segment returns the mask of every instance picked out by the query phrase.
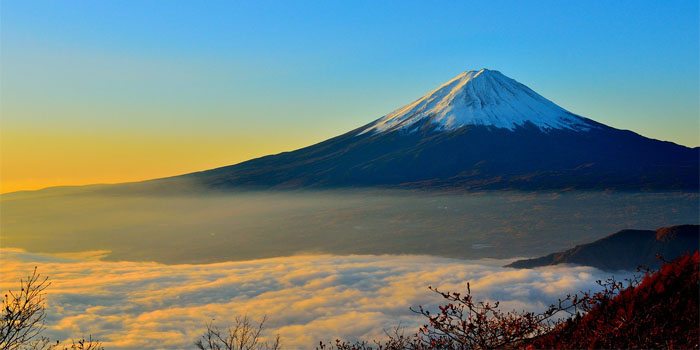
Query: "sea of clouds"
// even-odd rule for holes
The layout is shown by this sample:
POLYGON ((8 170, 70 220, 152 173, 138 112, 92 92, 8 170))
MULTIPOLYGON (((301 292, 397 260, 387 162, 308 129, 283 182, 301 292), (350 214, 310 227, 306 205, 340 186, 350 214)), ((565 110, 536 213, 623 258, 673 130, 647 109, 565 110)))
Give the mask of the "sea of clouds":
POLYGON ((238 315, 247 315, 258 321, 267 314, 267 335, 279 334, 284 348, 314 348, 319 340, 378 338, 398 324, 412 331, 423 323, 423 319, 409 310, 411 306, 433 306, 440 302, 440 297, 426 289, 430 284, 444 290, 463 291, 468 280, 471 284, 471 290, 479 298, 501 301, 505 309, 541 309, 569 293, 596 288, 595 280, 607 278, 611 274, 589 267, 561 266, 533 269, 513 269, 500 267, 512 260, 460 260, 426 256, 316 255, 194 265, 188 264, 170 265, 147 262, 115 262, 99 260, 107 252, 91 252, 67 255, 34 254, 18 249, 0 248, 0 287, 4 290, 17 288, 19 280, 35 267, 52 282, 48 289, 47 334, 55 339, 92 335, 103 342, 107 349, 189 349, 203 332, 208 321, 224 326, 238 315))

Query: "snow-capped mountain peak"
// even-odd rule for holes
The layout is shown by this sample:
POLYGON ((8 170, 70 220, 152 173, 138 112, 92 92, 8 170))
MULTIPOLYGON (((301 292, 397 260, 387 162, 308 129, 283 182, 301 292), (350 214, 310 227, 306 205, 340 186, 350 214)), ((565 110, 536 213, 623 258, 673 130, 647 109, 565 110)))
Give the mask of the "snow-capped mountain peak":
MULTIPOLYGON (((187 184, 198 183, 209 189, 298 189, 359 188, 367 187, 484 190, 645 190, 698 191, 700 150, 647 138, 630 131, 616 129, 570 113, 521 84, 495 71, 479 70, 463 73, 414 102, 365 126, 301 149, 263 157, 221 168, 185 175, 187 184)), ((168 182, 162 182, 163 187, 177 187, 168 182)))
POLYGON ((414 102, 404 106, 377 120, 359 134, 382 132, 403 129, 410 129, 415 123, 426 120, 435 125, 437 130, 452 130, 467 125, 481 125, 512 130, 529 122, 544 131, 555 129, 588 130, 593 126, 585 119, 569 112, 520 83, 494 70, 483 69, 465 71, 414 102))

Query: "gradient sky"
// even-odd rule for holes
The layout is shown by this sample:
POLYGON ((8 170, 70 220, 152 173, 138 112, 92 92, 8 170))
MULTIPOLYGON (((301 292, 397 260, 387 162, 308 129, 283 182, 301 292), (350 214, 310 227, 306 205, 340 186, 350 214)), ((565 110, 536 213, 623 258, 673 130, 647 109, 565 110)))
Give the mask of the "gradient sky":
POLYGON ((41 1, 9 0, 1 2, 0 192, 64 185, 128 181, 166 176, 230 164, 258 156, 293 149, 329 138, 371 121, 412 100, 464 70, 484 67, 499 70, 569 110, 615 127, 635 130, 643 135, 691 146, 699 145, 699 10, 697 1, 482 1, 476 2, 396 1, 252 1, 248 2, 120 1, 41 1))

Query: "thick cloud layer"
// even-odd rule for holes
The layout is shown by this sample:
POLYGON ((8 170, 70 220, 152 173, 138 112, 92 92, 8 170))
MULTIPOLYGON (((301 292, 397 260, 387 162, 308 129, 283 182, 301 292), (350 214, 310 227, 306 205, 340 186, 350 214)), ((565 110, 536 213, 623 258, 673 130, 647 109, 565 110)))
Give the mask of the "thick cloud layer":
POLYGON ((424 256, 335 256, 329 255, 301 256, 199 265, 169 265, 139 262, 107 262, 98 260, 102 252, 55 256, 32 254, 16 249, 0 249, 0 287, 4 290, 15 288, 19 279, 37 266, 40 272, 50 277, 48 316, 48 335, 58 338, 91 334, 101 340, 111 349, 129 349, 158 348, 179 349, 192 348, 193 341, 202 333, 206 322, 212 319, 224 326, 237 315, 248 315, 258 320, 267 314, 269 334, 279 333, 285 348, 312 348, 320 340, 367 338, 381 337, 384 331, 400 323, 410 329, 420 326, 422 319, 409 310, 410 306, 433 305, 441 299, 426 289, 429 284, 447 290, 463 291, 465 281, 470 281, 472 290, 478 297, 501 300, 507 309, 541 309, 567 293, 595 288, 595 281, 609 275, 593 268, 564 266, 529 270, 508 269, 499 267, 509 261, 499 260, 468 261, 424 256))

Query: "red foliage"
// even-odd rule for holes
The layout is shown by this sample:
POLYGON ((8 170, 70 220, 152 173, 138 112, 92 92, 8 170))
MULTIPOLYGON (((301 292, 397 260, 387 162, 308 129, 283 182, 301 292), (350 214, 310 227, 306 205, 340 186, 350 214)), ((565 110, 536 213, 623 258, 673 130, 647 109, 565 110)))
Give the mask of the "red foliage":
POLYGON ((691 255, 686 255, 664 265, 655 273, 646 275, 639 285, 623 289, 614 298, 602 300, 583 316, 572 318, 561 324, 551 332, 533 341, 529 347, 536 348, 573 349, 594 348, 657 348, 684 349, 700 347, 700 275, 699 270, 700 256, 697 251, 691 255))

